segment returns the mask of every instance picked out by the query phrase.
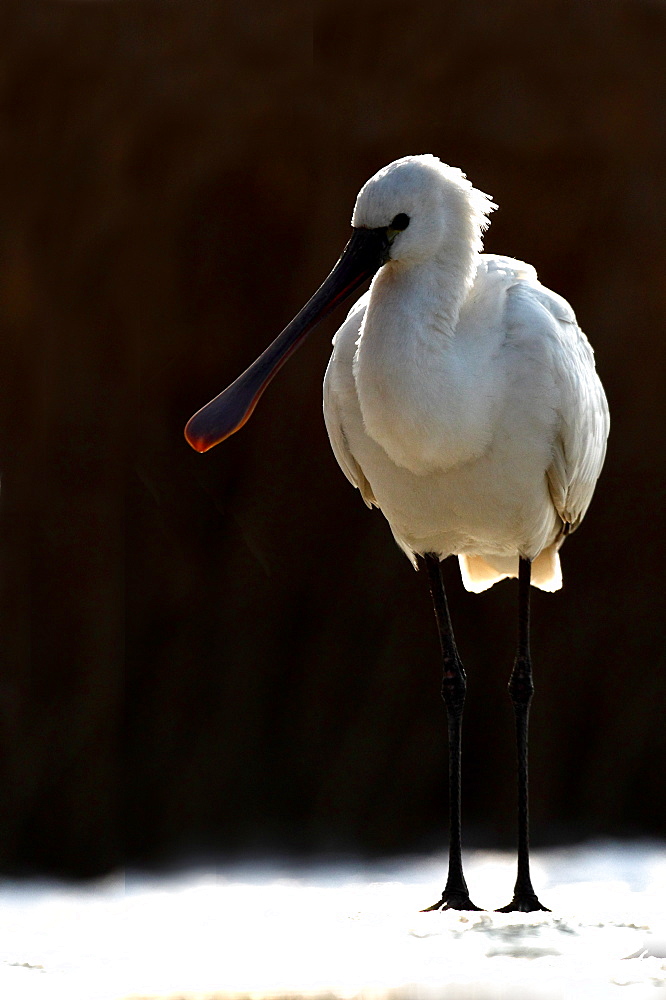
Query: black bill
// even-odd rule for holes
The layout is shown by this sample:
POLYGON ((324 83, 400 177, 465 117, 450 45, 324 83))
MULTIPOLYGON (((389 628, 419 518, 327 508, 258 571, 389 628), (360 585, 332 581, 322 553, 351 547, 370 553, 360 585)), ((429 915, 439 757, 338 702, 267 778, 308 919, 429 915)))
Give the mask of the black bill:
POLYGON ((185 436, 189 444, 198 452, 205 452, 240 429, 250 417, 261 395, 276 373, 304 340, 308 333, 339 304, 355 291, 387 261, 389 242, 386 228, 372 229, 355 229, 337 264, 317 291, 297 315, 251 366, 226 389, 196 413, 186 425, 185 436))

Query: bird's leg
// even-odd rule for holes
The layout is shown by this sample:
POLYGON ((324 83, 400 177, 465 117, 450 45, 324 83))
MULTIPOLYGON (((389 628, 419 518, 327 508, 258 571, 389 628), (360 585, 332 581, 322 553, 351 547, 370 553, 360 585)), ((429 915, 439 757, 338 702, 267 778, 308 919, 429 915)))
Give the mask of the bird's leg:
POLYGON ((528 761, 528 726, 529 710, 534 688, 533 683, 529 640, 530 618, 530 595, 531 561, 521 557, 519 561, 519 632, 517 653, 509 683, 509 691, 514 709, 516 729, 518 772, 518 849, 517 876, 512 902, 497 911, 510 912, 516 911, 529 912, 541 910, 551 912, 539 902, 532 886, 529 864, 528 761))
POLYGON ((461 844, 461 729, 466 687, 466 675, 455 644, 442 577, 439 557, 432 553, 427 553, 419 559, 420 564, 426 567, 441 644, 443 664, 442 696, 446 705, 448 728, 449 754, 449 798, 450 820, 449 865, 447 882, 440 900, 423 911, 440 909, 479 910, 477 906, 471 902, 462 867, 461 844))

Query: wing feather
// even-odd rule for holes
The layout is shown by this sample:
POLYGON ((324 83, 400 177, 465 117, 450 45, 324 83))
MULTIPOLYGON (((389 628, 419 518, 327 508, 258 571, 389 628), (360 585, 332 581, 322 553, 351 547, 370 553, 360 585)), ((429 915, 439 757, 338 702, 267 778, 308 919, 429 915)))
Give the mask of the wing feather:
POLYGON ((355 393, 352 372, 352 361, 355 343, 359 333, 368 298, 367 294, 357 301, 333 339, 334 349, 325 374, 323 390, 324 410, 324 418, 332 449, 340 467, 351 484, 358 488, 364 501, 369 508, 377 505, 372 489, 362 470, 350 450, 343 427, 342 416, 344 409, 342 402, 349 392, 355 393))
POLYGON ((595 369, 594 352, 564 300, 558 300, 567 307, 565 316, 552 311, 558 324, 559 349, 553 351, 553 363, 560 399, 558 410, 559 427, 553 445, 552 462, 547 471, 549 489, 555 507, 564 524, 572 531, 579 525, 589 505, 604 462, 610 422, 608 406, 604 391, 595 369))
POLYGON ((589 505, 604 462, 610 421, 607 400, 595 367, 594 351, 578 324, 574 312, 566 300, 539 282, 533 269, 520 271, 518 262, 498 258, 492 262, 495 271, 503 270, 512 279, 508 294, 511 311, 511 322, 531 337, 536 336, 546 353, 541 356, 552 381, 553 394, 549 396, 554 407, 554 434, 551 450, 551 460, 546 472, 549 491, 554 506, 562 521, 565 535, 579 525, 589 505))

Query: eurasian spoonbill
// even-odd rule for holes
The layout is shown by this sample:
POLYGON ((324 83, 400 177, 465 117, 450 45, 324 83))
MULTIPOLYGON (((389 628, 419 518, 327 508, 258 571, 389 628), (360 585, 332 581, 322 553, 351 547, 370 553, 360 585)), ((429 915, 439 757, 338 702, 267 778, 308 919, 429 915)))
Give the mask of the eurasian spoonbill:
POLYGON ((527 730, 533 688, 529 641, 529 584, 551 592, 561 587, 559 548, 585 515, 603 464, 609 427, 608 409, 591 348, 566 300, 539 283, 534 267, 512 258, 482 253, 482 234, 495 205, 457 170, 428 155, 399 158, 375 174, 359 191, 352 218, 352 235, 332 273, 296 317, 256 361, 234 383, 191 418, 186 429, 187 442, 202 453, 243 426, 270 380, 316 324, 371 277, 371 289, 356 302, 337 334, 324 382, 324 416, 333 451, 342 470, 368 506, 379 506, 407 557, 428 575, 443 656, 443 693, 448 720, 450 835, 448 879, 440 900, 430 908, 474 909, 464 877, 461 854, 460 785, 461 724, 467 679, 454 640, 440 568, 441 559, 457 554, 465 588, 479 593, 505 577, 519 577, 518 647, 509 685, 515 715, 518 765, 518 867, 513 899, 503 911, 544 909, 533 890, 529 867, 527 730))

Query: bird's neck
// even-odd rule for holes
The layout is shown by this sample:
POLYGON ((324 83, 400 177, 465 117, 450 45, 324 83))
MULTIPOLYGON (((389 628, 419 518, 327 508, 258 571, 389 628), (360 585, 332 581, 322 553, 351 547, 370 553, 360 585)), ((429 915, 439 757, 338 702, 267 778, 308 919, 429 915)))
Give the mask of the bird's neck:
POLYGON ((388 264, 374 279, 354 362, 354 375, 366 432, 376 441, 396 464, 421 474, 450 467, 482 454, 489 442, 488 421, 479 400, 479 373, 473 350, 470 357, 459 328, 459 316, 470 288, 477 255, 456 259, 445 256, 414 267, 388 264))

